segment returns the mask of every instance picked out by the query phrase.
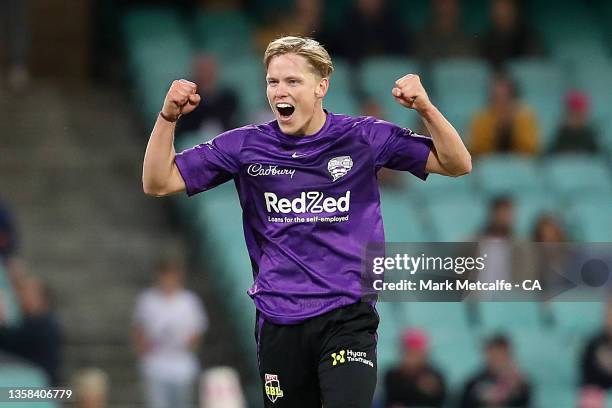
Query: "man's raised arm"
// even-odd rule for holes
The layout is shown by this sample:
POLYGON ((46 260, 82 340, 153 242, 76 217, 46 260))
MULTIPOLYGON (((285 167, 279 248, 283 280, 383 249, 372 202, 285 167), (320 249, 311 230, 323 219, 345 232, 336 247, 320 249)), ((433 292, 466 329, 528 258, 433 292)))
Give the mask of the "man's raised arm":
POLYGON ((432 137, 434 148, 430 153, 426 166, 426 173, 436 173, 448 176, 458 176, 470 173, 472 169, 471 156, 458 133, 443 115, 431 102, 417 75, 409 74, 397 80, 392 93, 397 102, 406 107, 417 111, 423 120, 432 137))
POLYGON ((195 84, 189 81, 182 79, 173 82, 166 96, 162 109, 159 114, 149 139, 144 158, 142 182, 145 195, 162 196, 185 191, 185 183, 175 163, 174 134, 176 122, 181 115, 192 112, 198 105, 201 99, 197 93, 197 88, 195 84))

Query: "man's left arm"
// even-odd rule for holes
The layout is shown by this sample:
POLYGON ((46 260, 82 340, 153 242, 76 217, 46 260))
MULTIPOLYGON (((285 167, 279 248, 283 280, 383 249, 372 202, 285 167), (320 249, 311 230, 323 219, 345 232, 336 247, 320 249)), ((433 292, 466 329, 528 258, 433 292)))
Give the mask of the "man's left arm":
POLYGON ((396 84, 392 91, 393 98, 403 106, 417 111, 423 120, 432 138, 434 146, 428 157, 425 169, 427 173, 435 173, 455 177, 470 173, 472 168, 471 156, 458 133, 450 123, 431 102, 417 75, 409 74, 396 81, 396 84))

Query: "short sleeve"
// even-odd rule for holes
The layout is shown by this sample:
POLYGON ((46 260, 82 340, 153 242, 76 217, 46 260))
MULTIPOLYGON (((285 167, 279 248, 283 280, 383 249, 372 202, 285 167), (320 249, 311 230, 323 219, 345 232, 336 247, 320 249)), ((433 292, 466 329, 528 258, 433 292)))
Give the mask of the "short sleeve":
POLYGON ((428 177, 425 168, 429 154, 433 146, 433 142, 430 137, 419 135, 408 129, 400 127, 392 123, 372 118, 369 125, 368 134, 369 142, 374 152, 376 169, 384 167, 396 170, 407 171, 424 180, 428 177))
POLYGON ((235 129, 221 134, 208 142, 201 144, 177 154, 175 158, 175 162, 186 186, 186 192, 190 196, 213 188, 232 179, 238 172, 240 167, 239 163, 238 156, 244 135, 240 129, 235 129))

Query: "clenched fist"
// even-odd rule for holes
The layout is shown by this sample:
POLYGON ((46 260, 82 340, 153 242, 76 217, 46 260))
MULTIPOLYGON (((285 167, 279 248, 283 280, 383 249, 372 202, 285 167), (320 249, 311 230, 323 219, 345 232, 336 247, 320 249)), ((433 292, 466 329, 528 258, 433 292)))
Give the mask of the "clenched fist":
POLYGON ((421 112, 431 106, 431 103, 425 90, 421 83, 419 76, 414 74, 408 74, 397 80, 393 89, 392 90, 392 94, 397 102, 406 107, 421 112))
POLYGON ((200 95, 196 93, 197 91, 197 87, 195 83, 182 79, 173 81, 173 82, 165 98, 161 113, 161 116, 168 121, 175 122, 183 114, 187 114, 193 111, 197 107, 201 100, 200 95))

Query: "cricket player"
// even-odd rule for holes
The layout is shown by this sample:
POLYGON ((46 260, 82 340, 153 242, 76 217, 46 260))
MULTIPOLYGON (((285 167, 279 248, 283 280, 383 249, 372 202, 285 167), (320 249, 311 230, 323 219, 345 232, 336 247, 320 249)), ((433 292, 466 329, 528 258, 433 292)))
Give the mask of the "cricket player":
POLYGON ((431 102, 417 75, 408 74, 397 80, 389 95, 404 107, 417 111, 432 136, 426 137, 374 117, 353 117, 324 110, 324 98, 329 88, 333 65, 328 52, 314 39, 285 36, 270 43, 264 55, 267 99, 276 119, 267 123, 230 130, 209 141, 177 154, 173 148, 174 129, 181 115, 189 114, 201 101, 194 83, 183 79, 174 81, 168 92, 149 140, 143 164, 143 186, 145 194, 162 196, 185 191, 190 197, 230 180, 234 181, 242 208, 245 238, 253 268, 254 282, 249 291, 257 310, 255 334, 265 407, 316 408, 370 408, 376 383, 376 335, 378 316, 372 302, 362 302, 361 272, 364 249, 369 242, 384 242, 377 173, 381 167, 407 171, 424 181, 430 172, 457 177, 471 172, 471 157, 455 129, 431 102))

